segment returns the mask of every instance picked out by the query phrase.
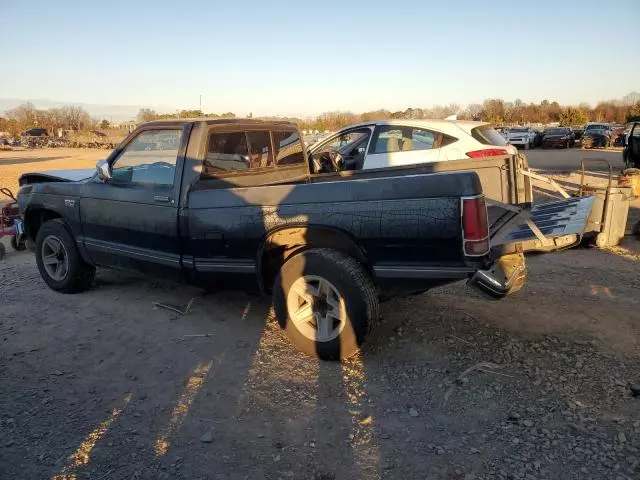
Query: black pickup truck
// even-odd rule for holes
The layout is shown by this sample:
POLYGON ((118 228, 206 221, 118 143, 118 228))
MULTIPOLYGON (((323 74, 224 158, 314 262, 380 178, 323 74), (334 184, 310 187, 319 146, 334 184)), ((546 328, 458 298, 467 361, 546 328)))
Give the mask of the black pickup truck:
POLYGON ((173 278, 208 288, 238 288, 272 293, 276 318, 298 350, 325 359, 345 358, 357 352, 379 319, 379 299, 400 293, 415 293, 443 284, 464 279, 489 296, 498 299, 522 287, 525 276, 524 257, 518 253, 502 255, 509 233, 526 219, 526 212, 511 206, 490 223, 480 181, 473 171, 422 174, 403 171, 401 176, 383 171, 361 177, 337 173, 310 175, 308 156, 296 125, 284 122, 228 119, 224 120, 199 119, 153 122, 142 125, 93 170, 25 174, 20 178, 19 204, 26 235, 34 242, 38 268, 44 281, 54 290, 70 294, 90 288, 97 266, 131 269, 163 278, 173 278))

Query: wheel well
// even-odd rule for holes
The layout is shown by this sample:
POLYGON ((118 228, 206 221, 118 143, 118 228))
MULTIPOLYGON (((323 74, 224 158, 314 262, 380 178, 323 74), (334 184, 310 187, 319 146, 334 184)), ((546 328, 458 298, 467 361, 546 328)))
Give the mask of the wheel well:
POLYGON ((276 276, 282 265, 292 256, 304 250, 311 248, 331 248, 342 252, 359 261, 368 272, 373 273, 363 249, 346 233, 328 228, 292 227, 275 231, 267 237, 263 245, 258 264, 262 289, 266 291, 271 291, 276 276))
POLYGON ((51 210, 40 208, 32 208, 27 211, 25 215, 25 231, 29 239, 35 242, 40 227, 47 221, 57 218, 62 218, 62 216, 56 212, 51 210))

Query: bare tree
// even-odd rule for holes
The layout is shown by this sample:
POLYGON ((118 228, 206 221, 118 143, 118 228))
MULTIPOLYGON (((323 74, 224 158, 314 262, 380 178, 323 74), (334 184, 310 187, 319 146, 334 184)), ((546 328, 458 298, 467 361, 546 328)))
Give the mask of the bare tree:
POLYGON ((27 102, 7 111, 6 114, 8 119, 15 120, 19 128, 25 129, 30 128, 37 125, 37 112, 34 106, 31 102, 27 102))
POLYGON ((154 110, 147 108, 144 108, 140 109, 137 115, 138 120, 144 122, 150 121, 155 119, 159 116, 158 115, 154 110))

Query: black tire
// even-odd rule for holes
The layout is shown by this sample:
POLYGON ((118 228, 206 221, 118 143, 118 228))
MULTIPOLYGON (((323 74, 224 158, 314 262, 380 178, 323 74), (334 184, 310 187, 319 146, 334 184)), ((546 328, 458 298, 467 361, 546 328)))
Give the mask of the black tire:
POLYGON ((23 240, 19 242, 17 241, 17 237, 13 237, 12 236, 10 242, 13 249, 17 251, 22 251, 26 250, 26 244, 24 240, 23 240))
MULTIPOLYGON (((337 360, 346 359, 359 352, 379 321, 380 315, 379 302, 376 289, 370 276, 356 260, 333 249, 310 249, 295 255, 284 264, 276 277, 273 292, 273 303, 277 320, 292 344, 300 351, 310 356, 326 360, 337 360), (291 286, 303 276, 323 279, 335 288, 340 298, 344 303, 345 321, 338 324, 343 325, 336 338, 325 341, 319 341, 304 334, 291 320, 287 302, 291 286)), ((317 308, 314 302, 312 311, 317 312, 317 308)))
POLYGON ((4 245, 1 242, 0 244, 0 259, 1 261, 4 257, 6 253, 6 249, 4 245))
POLYGON ((51 289, 63 293, 71 294, 81 292, 89 288, 93 281, 95 274, 95 267, 88 264, 80 257, 76 244, 64 221, 60 219, 56 219, 45 222, 41 227, 38 232, 36 240, 36 259, 38 268, 43 279, 51 289), (68 263, 65 276, 59 279, 55 279, 49 274, 44 265, 43 258, 43 243, 47 238, 52 238, 62 244, 68 263))

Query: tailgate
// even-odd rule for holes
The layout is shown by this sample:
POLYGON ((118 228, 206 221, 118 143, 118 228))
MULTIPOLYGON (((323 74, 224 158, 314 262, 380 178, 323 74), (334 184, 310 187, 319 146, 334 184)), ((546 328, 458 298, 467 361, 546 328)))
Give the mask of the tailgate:
POLYGON ((492 246, 505 245, 520 242, 537 241, 548 247, 555 245, 554 239, 574 235, 578 240, 583 233, 594 202, 594 197, 576 197, 568 199, 535 205, 530 209, 524 209, 496 202, 490 202, 489 218, 491 226, 491 240, 492 246))

